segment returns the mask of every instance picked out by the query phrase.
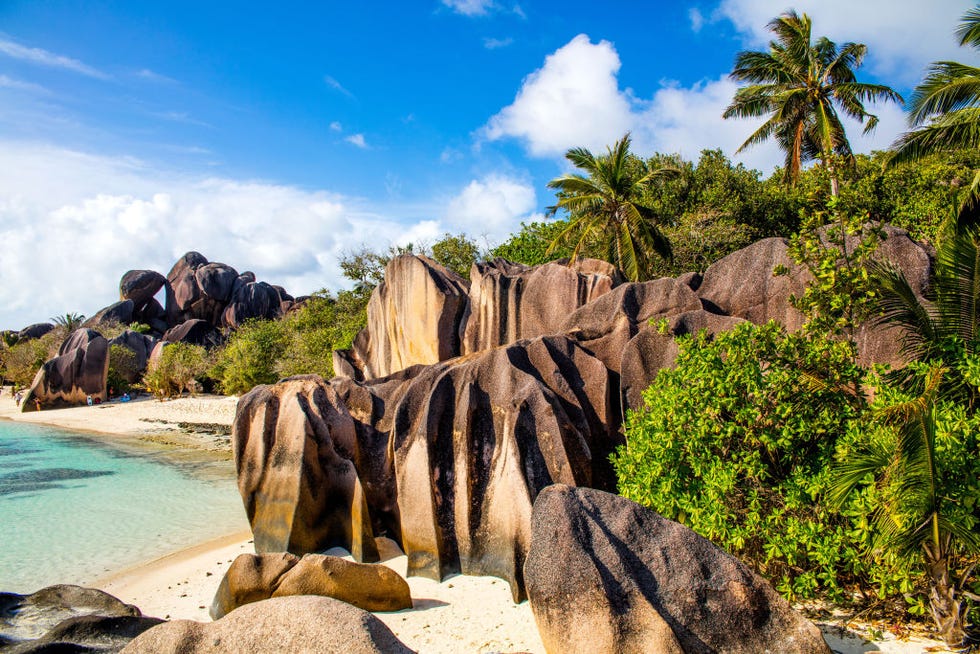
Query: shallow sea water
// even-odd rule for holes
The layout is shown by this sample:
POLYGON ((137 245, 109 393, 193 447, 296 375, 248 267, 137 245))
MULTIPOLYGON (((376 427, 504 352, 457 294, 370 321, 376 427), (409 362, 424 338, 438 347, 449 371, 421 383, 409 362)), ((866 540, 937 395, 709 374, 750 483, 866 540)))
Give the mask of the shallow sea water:
POLYGON ((249 528, 237 488, 233 464, 189 460, 173 461, 157 452, 117 448, 85 435, 37 425, 0 421, 0 591, 27 593, 55 583, 90 584, 110 573, 210 539, 249 528))

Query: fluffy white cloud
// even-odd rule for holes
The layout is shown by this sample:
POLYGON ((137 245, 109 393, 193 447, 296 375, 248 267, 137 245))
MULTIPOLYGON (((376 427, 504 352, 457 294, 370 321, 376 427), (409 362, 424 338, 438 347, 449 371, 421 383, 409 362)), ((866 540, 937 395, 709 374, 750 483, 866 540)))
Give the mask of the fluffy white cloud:
MULTIPOLYGON (((580 35, 546 59, 544 66, 527 77, 514 102, 495 115, 483 129, 484 138, 495 139, 509 137, 521 140, 531 155, 549 157, 563 154, 569 147, 582 146, 601 151, 628 131, 632 133, 635 151, 640 154, 677 153, 694 160, 704 148, 720 148, 738 161, 767 173, 782 163, 783 157, 774 143, 759 144, 736 156, 735 151, 758 126, 760 121, 725 120, 721 117, 738 87, 724 74, 713 80, 703 80, 687 88, 666 81, 649 99, 637 98, 631 91, 620 88, 617 76, 620 65, 618 54, 609 42, 594 44, 584 35, 580 35)), ((855 152, 886 148, 905 126, 901 108, 890 105, 867 108, 880 116, 879 128, 871 135, 862 137, 860 125, 847 123, 848 133, 855 152)))
MULTIPOLYGON (((279 284, 298 295, 324 287, 337 288, 347 285, 336 264, 342 253, 365 243, 382 248, 391 243, 434 240, 442 231, 437 222, 401 219, 353 197, 257 181, 190 178, 154 169, 137 160, 94 156, 62 149, 14 142, 0 143, 0 167, 7 172, 0 179, 0 257, 4 270, 0 293, 0 328, 16 328, 73 310, 88 314, 117 300, 118 279, 128 270, 149 268, 166 274, 176 259, 189 250, 198 250, 210 260, 224 262, 240 270, 252 269, 260 279, 279 284)), ((416 215, 432 215, 440 210, 435 206, 418 210, 416 215)))
POLYGON ((619 90, 617 76, 620 66, 619 56, 611 43, 605 40, 594 45, 586 35, 580 34, 566 45, 547 57, 543 66, 525 79, 513 103, 492 117, 481 133, 490 140, 512 137, 522 140, 533 156, 550 156, 562 154, 568 147, 579 146, 597 148, 613 142, 632 126, 633 118, 629 98, 619 90))
POLYGON ((361 133, 356 133, 345 138, 345 141, 359 148, 364 149, 368 149, 368 145, 363 134, 361 133))
MULTIPOLYGON (((825 36, 839 43, 850 41, 867 44, 869 52, 866 66, 893 86, 913 85, 920 80, 925 66, 932 61, 945 59, 962 60, 976 59, 973 52, 957 46, 954 31, 962 16, 974 4, 966 0, 933 0, 926 5, 918 0, 797 0, 792 4, 798 13, 806 13, 813 19, 813 36, 825 36)), ((746 38, 746 45, 754 48, 763 46, 772 38, 765 25, 789 6, 784 0, 721 0, 713 17, 729 19, 746 38)))
POLYGON ((495 5, 494 0, 442 0, 443 5, 462 15, 473 16, 486 15, 495 5))
POLYGON ((467 233, 470 237, 484 239, 491 243, 497 243, 516 230, 521 221, 529 219, 536 206, 535 190, 529 183, 499 174, 490 174, 479 180, 473 180, 457 195, 448 202, 445 214, 446 231, 467 233))

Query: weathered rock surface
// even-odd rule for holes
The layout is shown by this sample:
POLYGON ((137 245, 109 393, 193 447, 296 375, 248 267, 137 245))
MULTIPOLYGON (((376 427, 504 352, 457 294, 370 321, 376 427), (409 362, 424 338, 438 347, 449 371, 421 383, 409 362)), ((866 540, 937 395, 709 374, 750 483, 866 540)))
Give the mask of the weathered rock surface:
POLYGON ((646 282, 622 284, 567 316, 561 330, 595 354, 611 370, 619 374, 624 349, 629 341, 653 318, 664 317, 701 309, 698 297, 688 284, 668 277, 646 282))
POLYGON ((23 328, 17 334, 17 342, 23 342, 40 338, 47 334, 55 328, 55 325, 51 323, 36 323, 23 328))
POLYGON ((340 600, 367 611, 382 612, 413 608, 408 584, 394 571, 384 565, 356 563, 338 557, 319 554, 307 554, 300 558, 288 553, 255 555, 242 553, 232 563, 222 580, 210 610, 211 617, 216 620, 242 605, 270 598, 297 595, 313 595, 329 597, 340 600))
POLYGON ((35 411, 35 400, 39 399, 44 409, 85 404, 88 396, 97 397, 104 401, 106 397, 106 382, 108 370, 108 341, 92 329, 81 328, 76 330, 64 341, 57 356, 43 364, 37 373, 21 404, 21 411, 35 411))
POLYGON ((150 270, 130 270, 125 273, 120 281, 119 292, 121 300, 132 300, 137 311, 141 311, 167 283, 167 278, 158 272, 150 270))
POLYGON ((583 305, 608 292, 621 281, 616 269, 609 263, 595 260, 579 260, 570 267, 563 260, 532 267, 514 263, 499 258, 492 261, 474 264, 470 274, 470 287, 466 313, 463 319, 461 354, 477 352, 520 340, 559 332, 568 315, 583 305))
POLYGON ((736 325, 745 321, 739 318, 718 315, 699 309, 667 318, 667 330, 662 334, 656 326, 643 327, 626 345, 623 350, 620 368, 620 386, 628 409, 636 409, 642 406, 642 393, 653 381, 660 370, 674 366, 678 353, 678 348, 675 338, 682 335, 695 334, 704 329, 711 337, 730 329, 736 325))
POLYGON ((160 340, 169 343, 186 343, 203 346, 212 346, 221 342, 221 337, 212 324, 205 320, 199 319, 192 319, 181 323, 165 332, 160 340))
POLYGON ((186 620, 167 622, 147 631, 135 639, 122 651, 126 654, 262 654, 340 652, 344 654, 411 654, 411 650, 395 637, 388 627, 372 614, 335 599, 312 596, 293 596, 275 598, 246 605, 211 623, 203 623, 186 620))
POLYGON ((192 304, 199 299, 201 293, 196 277, 196 269, 208 263, 207 259, 199 253, 191 251, 187 253, 176 262, 168 274, 167 279, 165 302, 168 324, 175 325, 194 316, 190 312, 192 304))
POLYGON ((133 322, 135 305, 132 300, 126 299, 115 303, 101 309, 93 316, 85 321, 83 327, 96 327, 103 324, 110 324, 114 323, 127 325, 133 322))
POLYGON ((264 282, 246 282, 236 287, 229 303, 221 315, 221 325, 236 329, 249 319, 267 319, 279 316, 282 312, 282 300, 276 288, 264 282))
POLYGON ((33 652, 114 652, 121 650, 132 638, 163 621, 158 619, 143 617, 139 610, 100 590, 68 585, 59 585, 45 588, 29 595, 0 592, 0 650, 18 654, 33 652))
POLYGON ((156 345, 158 339, 131 330, 127 330, 118 336, 109 340, 108 344, 111 353, 112 346, 117 345, 128 348, 134 355, 134 369, 130 371, 122 371, 128 382, 132 383, 138 380, 147 367, 151 353, 156 345))
POLYGON ((355 340, 348 358, 359 370, 358 378, 380 378, 415 364, 430 364, 457 356, 460 352, 460 325, 467 303, 468 281, 427 257, 404 254, 393 258, 386 267, 385 280, 372 293, 367 310, 367 325, 355 340))
POLYGON ((240 491, 253 532, 256 553, 286 551, 301 554, 338 546, 350 551, 357 561, 378 561, 378 556, 365 494, 353 462, 360 458, 353 421, 334 390, 319 377, 311 375, 290 378, 272 386, 257 386, 239 400, 232 437, 240 491))
POLYGON ((757 324, 764 324, 770 320, 777 320, 790 331, 797 331, 805 321, 803 315, 790 304, 790 295, 802 295, 810 275, 804 268, 794 263, 788 254, 788 242, 785 238, 764 238, 713 263, 704 273, 702 282, 698 289, 698 294, 708 309, 728 315, 739 317, 757 324), (774 275, 777 266, 784 266, 789 272, 783 275, 774 275))
POLYGON ((761 578, 735 559, 689 529, 621 497, 591 489, 555 485, 541 492, 534 505, 532 542, 525 569, 529 599, 545 648, 550 652, 651 652, 694 653, 727 652, 831 653, 818 629, 799 615, 761 578))

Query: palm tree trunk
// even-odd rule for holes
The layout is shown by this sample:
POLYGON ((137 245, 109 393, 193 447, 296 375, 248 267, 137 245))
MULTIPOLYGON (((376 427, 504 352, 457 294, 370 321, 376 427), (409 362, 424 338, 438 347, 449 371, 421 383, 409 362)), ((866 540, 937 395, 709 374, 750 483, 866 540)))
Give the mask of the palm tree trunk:
POLYGON ((923 545, 926 570, 930 583, 930 607, 937 630, 949 647, 961 646, 966 638, 966 632, 964 627, 966 607, 958 596, 956 585, 951 582, 947 556, 943 550, 947 549, 930 542, 923 545))

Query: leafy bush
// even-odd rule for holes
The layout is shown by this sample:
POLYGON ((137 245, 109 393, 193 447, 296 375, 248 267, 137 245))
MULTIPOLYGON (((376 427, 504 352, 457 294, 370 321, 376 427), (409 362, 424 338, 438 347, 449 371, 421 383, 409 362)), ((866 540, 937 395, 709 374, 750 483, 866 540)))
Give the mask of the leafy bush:
POLYGON ((854 365, 851 344, 787 333, 775 323, 760 327, 746 323, 710 341, 705 334, 677 339, 680 352, 675 370, 663 370, 644 394, 645 408, 626 416, 627 444, 613 456, 622 495, 682 523, 735 554, 774 581, 780 591, 790 597, 811 597, 820 590, 841 599, 847 584, 865 573, 848 519, 827 509, 819 500, 829 485, 836 443, 863 408, 863 400, 850 392, 859 382, 863 371, 854 365))
POLYGON ((565 258, 571 255, 572 248, 566 245, 556 248, 549 253, 549 247, 569 225, 567 220, 556 220, 549 222, 535 222, 528 224, 522 223, 520 231, 512 235, 508 240, 491 250, 490 257, 494 258, 501 257, 510 261, 527 265, 538 265, 561 258, 565 258))
POLYGON ((279 378, 275 365, 286 349, 289 339, 286 330, 286 322, 279 320, 253 320, 247 322, 232 333, 225 345, 215 353, 215 364, 210 373, 213 378, 217 380, 223 392, 230 394, 238 394, 246 392, 256 385, 273 383, 279 378))
POLYGON ((187 390, 193 394, 194 382, 204 381, 204 376, 211 366, 209 355, 205 348, 187 343, 174 343, 164 347, 159 359, 150 365, 143 381, 149 391, 161 398, 177 397, 187 390))
POLYGON ((125 346, 114 344, 109 348, 109 362, 107 378, 107 389, 113 389, 118 393, 127 392, 139 376, 136 354, 125 346))

